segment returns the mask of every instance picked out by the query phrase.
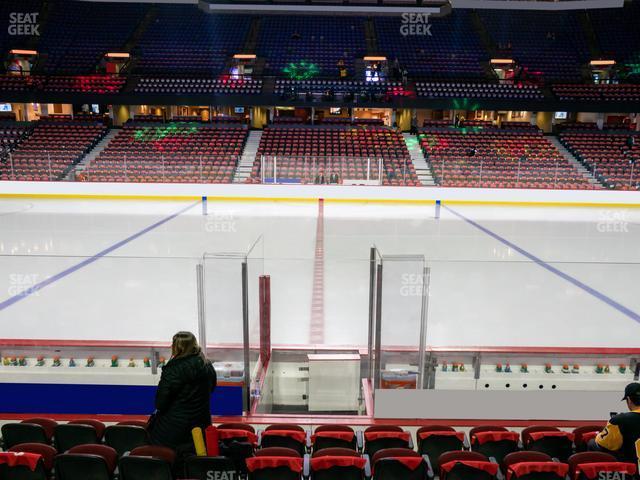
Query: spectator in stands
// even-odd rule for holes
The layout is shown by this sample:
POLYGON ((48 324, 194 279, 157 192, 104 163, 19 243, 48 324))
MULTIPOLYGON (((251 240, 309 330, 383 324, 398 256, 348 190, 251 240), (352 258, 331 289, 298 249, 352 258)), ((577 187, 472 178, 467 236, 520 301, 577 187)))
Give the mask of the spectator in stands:
POLYGON ((163 368, 155 399, 156 410, 150 419, 148 429, 152 444, 166 446, 177 450, 179 454, 186 454, 193 450, 191 431, 196 427, 205 428, 211 424, 210 399, 217 382, 217 376, 212 364, 205 356, 194 335, 189 332, 179 332, 173 336, 171 358, 163 368))
POLYGON ((635 144, 635 136, 631 135, 629 135, 626 141, 626 145, 630 151, 633 148, 635 144))
POLYGON ((23 71, 22 67, 18 59, 13 59, 11 63, 9 64, 8 69, 9 74, 14 75, 22 75, 23 71))
POLYGON ((329 183, 332 184, 338 184, 339 182, 339 177, 337 173, 335 171, 331 173, 329 183))
POLYGON ((400 63, 398 58, 397 55, 394 59, 392 67, 393 71, 393 75, 395 80, 399 80, 401 77, 400 63))
POLYGON ((640 441, 640 383, 630 383, 625 389, 623 400, 626 401, 629 412, 618 414, 612 417, 604 429, 589 445, 591 450, 602 450, 612 453, 617 456, 620 460, 637 464, 639 452, 638 446, 640 441))
POLYGON ((340 58, 337 64, 340 79, 344 79, 348 76, 348 72, 346 66, 344 58, 340 58))
POLYGON ((459 114, 456 114, 454 120, 454 127, 459 127, 460 122, 460 118, 459 114))

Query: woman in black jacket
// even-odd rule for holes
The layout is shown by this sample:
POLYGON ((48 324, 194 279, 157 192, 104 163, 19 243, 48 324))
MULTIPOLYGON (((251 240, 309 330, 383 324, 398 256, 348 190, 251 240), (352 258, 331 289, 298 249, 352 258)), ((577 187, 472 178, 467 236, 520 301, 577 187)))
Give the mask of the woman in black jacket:
POLYGON ((210 399, 217 382, 216 373, 210 361, 206 359, 193 334, 189 332, 179 332, 173 337, 172 348, 172 357, 163 368, 156 395, 155 405, 156 411, 150 422, 149 431, 151 443, 181 450, 193 445, 191 432, 196 426, 204 429, 211 424, 210 399))

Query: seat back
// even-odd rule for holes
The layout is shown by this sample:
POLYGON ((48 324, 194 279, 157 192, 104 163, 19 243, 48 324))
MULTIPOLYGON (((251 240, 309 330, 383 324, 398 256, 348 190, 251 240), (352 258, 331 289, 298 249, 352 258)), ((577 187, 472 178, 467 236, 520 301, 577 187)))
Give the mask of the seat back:
POLYGON ((115 449, 119 457, 132 450, 137 447, 148 444, 149 440, 148 433, 144 428, 138 426, 120 425, 112 425, 105 428, 104 439, 105 444, 115 449))
POLYGON ((461 462, 467 461, 474 462, 488 462, 487 457, 478 452, 466 451, 453 451, 442 454, 439 458, 437 463, 441 480, 489 480, 495 478, 487 472, 465 465, 461 463, 448 472, 442 471, 442 466, 454 461, 461 462))
POLYGON ((213 478, 223 478, 226 476, 230 480, 235 480, 238 476, 238 472, 234 461, 225 457, 205 457, 193 456, 187 458, 185 462, 185 472, 186 478, 196 480, 210 480, 213 478))
POLYGON ((55 420, 50 419, 46 418, 35 417, 33 418, 25 419, 20 423, 27 423, 39 425, 44 429, 49 442, 49 444, 54 434, 55 428, 58 424, 55 420))
POLYGON ((451 427, 445 427, 429 426, 420 428, 416 433, 418 446, 418 452, 423 455, 427 455, 432 465, 435 465, 437 461, 443 453, 454 451, 459 451, 463 449, 463 441, 457 436, 451 435, 456 431, 451 427), (424 435, 428 435, 426 438, 420 438, 424 435))
POLYGON ((305 432, 304 428, 298 425, 294 424, 287 424, 284 423, 280 424, 272 424, 266 427, 265 430, 266 431, 272 430, 293 431, 305 432))
POLYGON ((604 429, 604 425, 585 425, 577 428, 573 430, 574 438, 574 442, 577 452, 582 452, 587 450, 588 439, 585 438, 585 435, 593 436, 594 433, 598 433, 604 429))
POLYGON ((522 451, 520 452, 514 452, 507 455, 504 459, 502 463, 505 470, 511 465, 518 463, 527 462, 543 462, 552 461, 552 458, 548 455, 542 452, 528 451, 522 451))
POLYGON ((53 468, 55 458, 58 452, 52 446, 38 443, 25 443, 13 446, 7 451, 14 452, 22 452, 38 454, 42 456, 42 462, 44 470, 47 474, 51 472, 53 468))
POLYGON ((248 431, 252 433, 255 433, 255 428, 252 426, 248 424, 237 422, 228 422, 230 423, 225 423, 221 424, 216 428, 221 429, 243 430, 248 431))
POLYGON ((256 452, 256 456, 247 460, 247 468, 249 472, 249 480, 299 480, 301 476, 302 466, 302 460, 301 456, 297 451, 286 448, 273 447, 263 449, 256 452))
POLYGON ((556 458, 562 462, 566 462, 573 451, 573 443, 568 437, 544 437, 530 442, 526 448, 531 451, 536 451, 548 454, 551 458, 556 458))
POLYGON ((82 424, 61 424, 56 427, 55 432, 54 441, 56 449, 61 453, 66 452, 75 446, 90 444, 98 444, 99 442, 96 430, 93 426, 82 424))
POLYGON ((366 438, 371 434, 382 432, 383 433, 392 433, 403 434, 404 432, 401 427, 393 426, 375 426, 369 427, 364 431, 365 439, 364 451, 372 459, 376 453, 381 450, 396 448, 401 449, 409 447, 409 442, 402 438, 384 437, 373 439, 366 438))
POLYGON ((104 434, 105 428, 105 424, 97 420, 91 419, 75 419, 77 420, 72 420, 67 423, 73 425, 85 425, 93 427, 95 429, 98 440, 102 440, 104 434))
POLYGON ((57 456, 55 462, 56 480, 111 480, 112 476, 104 458, 98 455, 82 454, 73 454, 65 453, 57 456))
POLYGON ((50 443, 45 430, 42 426, 36 424, 22 423, 7 423, 1 427, 2 438, 4 442, 4 448, 7 450, 16 445, 26 443, 35 443, 48 444, 50 443))
POLYGON ((173 478, 171 467, 168 463, 161 459, 152 457, 132 456, 123 456, 119 462, 119 480, 172 480, 173 478))
POLYGON ((264 432, 281 432, 283 435, 263 434, 261 441, 262 448, 279 447, 291 449, 297 451, 300 455, 304 455, 306 448, 306 441, 296 438, 301 436, 301 432, 297 430, 285 430, 271 429, 264 432))
POLYGON ((346 448, 354 450, 357 448, 357 439, 354 431, 351 427, 343 425, 322 425, 315 428, 312 447, 314 452, 329 448, 346 448), (350 440, 337 438, 339 434, 348 435, 352 434, 353 436, 350 440), (334 437, 329 436, 333 433, 338 434, 334 437))
POLYGON ((87 444, 83 445, 78 445, 70 449, 67 453, 72 454, 94 455, 99 456, 105 460, 109 472, 111 475, 115 471, 117 464, 117 454, 115 450, 108 446, 100 444, 87 444))
POLYGON ((427 468, 426 463, 422 460, 420 455, 412 450, 407 448, 391 448, 380 450, 374 454, 371 461, 374 474, 373 475, 373 480, 393 480, 397 479, 410 480, 421 480, 427 477, 427 468), (407 464, 408 461, 415 462, 412 464, 407 464))
POLYGON ((570 456, 567 462, 569 465, 569 474, 570 478, 574 478, 575 476, 577 466, 581 464, 592 463, 601 463, 616 462, 617 460, 613 455, 605 452, 580 452, 570 456))
POLYGON ((359 453, 352 449, 348 448, 327 448, 313 453, 311 461, 311 478, 317 480, 332 480, 336 479, 353 480, 362 480, 364 476, 364 468, 365 462, 359 453))
POLYGON ((500 427, 496 430, 488 426, 486 427, 476 427, 470 431, 470 440, 471 450, 481 453, 488 458, 493 458, 501 465, 505 457, 509 454, 518 451, 518 434, 514 432, 509 432, 506 428, 500 427))

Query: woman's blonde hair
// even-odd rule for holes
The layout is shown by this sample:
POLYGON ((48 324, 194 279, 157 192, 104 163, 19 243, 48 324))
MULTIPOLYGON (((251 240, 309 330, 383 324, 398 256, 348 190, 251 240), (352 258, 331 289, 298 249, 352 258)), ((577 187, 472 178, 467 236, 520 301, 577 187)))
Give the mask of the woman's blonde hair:
POLYGON ((199 354, 204 360, 205 358, 201 348, 198 344, 196 337, 193 333, 185 331, 180 331, 173 336, 172 343, 172 358, 178 358, 195 354, 199 354))

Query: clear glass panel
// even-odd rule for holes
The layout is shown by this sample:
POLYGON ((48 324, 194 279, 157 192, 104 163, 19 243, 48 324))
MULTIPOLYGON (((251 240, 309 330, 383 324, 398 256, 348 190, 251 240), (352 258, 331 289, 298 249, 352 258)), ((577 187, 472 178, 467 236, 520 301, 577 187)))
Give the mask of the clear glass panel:
POLYGON ((0 321, 3 325, 2 339, 45 339, 49 340, 153 342, 170 344, 172 336, 179 330, 198 331, 197 316, 195 258, 108 256, 83 257, 43 255, 32 252, 28 255, 0 255, 0 321))
MULTIPOLYGON (((269 326, 267 322, 263 321, 261 315, 265 315, 264 310, 269 308, 269 304, 265 302, 266 288, 261 279, 265 275, 264 266, 264 249, 263 238, 259 237, 252 246, 246 257, 248 316, 248 333, 249 369, 251 377, 251 391, 254 396, 259 395, 265 374, 264 369, 268 364, 268 358, 261 358, 261 334, 267 334, 269 326)), ((262 352, 266 355, 271 352, 262 352)))
POLYGON ((260 179, 262 183, 294 184, 353 185, 379 185, 385 183, 403 185, 408 183, 413 171, 413 166, 405 162, 392 166, 385 166, 383 160, 376 158, 356 157, 320 156, 262 156, 260 179))
POLYGON ((243 306, 243 293, 242 266, 245 261, 244 254, 218 255, 205 255, 203 260, 204 282, 204 324, 206 331, 208 357, 213 360, 220 379, 229 381, 234 380, 245 379, 245 364, 243 306))
POLYGON ((421 349, 424 349, 424 336, 426 327, 424 321, 426 302, 425 298, 427 283, 424 258, 420 256, 382 256, 382 268, 381 314, 378 327, 379 335, 381 369, 378 381, 379 388, 396 388, 411 389, 420 388, 421 374, 421 363, 425 354, 420 355, 421 349))

